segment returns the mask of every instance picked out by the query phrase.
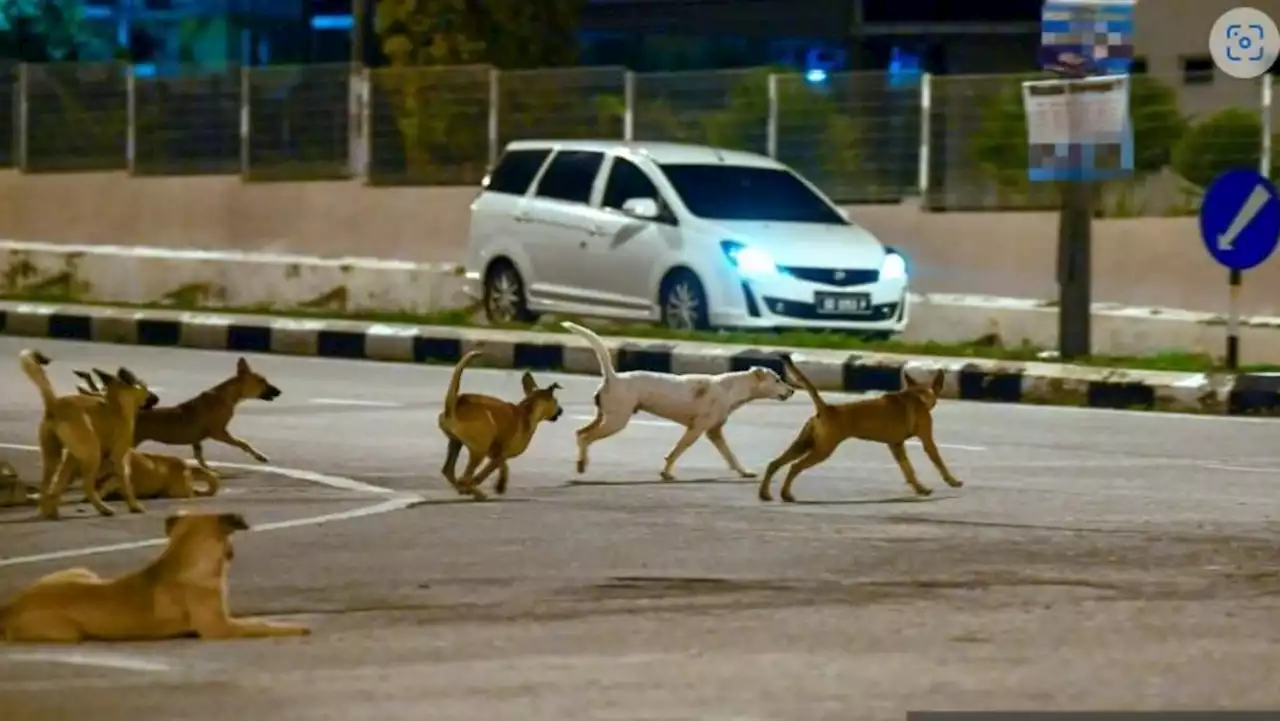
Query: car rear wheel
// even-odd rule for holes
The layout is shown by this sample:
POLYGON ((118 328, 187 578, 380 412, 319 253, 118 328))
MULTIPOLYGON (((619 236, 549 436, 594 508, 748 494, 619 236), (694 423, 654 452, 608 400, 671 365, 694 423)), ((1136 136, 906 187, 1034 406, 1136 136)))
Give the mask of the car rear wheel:
POLYGON ((669 329, 680 331, 705 330, 710 327, 706 295, 700 282, 695 274, 687 270, 677 270, 669 275, 664 281, 660 295, 662 324, 669 329))
POLYGON ((490 323, 534 322, 537 315, 529 311, 526 293, 523 279, 514 266, 506 262, 500 262, 493 265, 485 276, 483 300, 485 315, 490 323))

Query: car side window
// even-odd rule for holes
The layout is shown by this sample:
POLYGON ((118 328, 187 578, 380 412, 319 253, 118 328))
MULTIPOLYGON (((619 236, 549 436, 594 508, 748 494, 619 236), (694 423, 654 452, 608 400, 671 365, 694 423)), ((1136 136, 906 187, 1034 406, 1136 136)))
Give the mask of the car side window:
POLYGON ((519 149, 505 152, 487 178, 484 187, 486 191, 523 196, 550 154, 550 149, 519 149))
POLYGON ((595 151, 561 150, 556 153, 539 181, 536 191, 536 196, 571 202, 589 203, 594 181, 604 160, 604 153, 595 151))
POLYGON ((623 205, 630 198, 649 198, 655 200, 663 210, 662 215, 658 220, 668 223, 674 222, 656 186, 644 172, 634 163, 622 157, 615 157, 611 167, 601 203, 602 207, 622 211, 623 205))

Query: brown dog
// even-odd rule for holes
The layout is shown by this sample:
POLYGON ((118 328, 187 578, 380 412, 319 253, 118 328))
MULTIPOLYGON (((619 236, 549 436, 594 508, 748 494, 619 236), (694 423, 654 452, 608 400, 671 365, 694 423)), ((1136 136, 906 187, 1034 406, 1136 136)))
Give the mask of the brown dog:
POLYGON ((459 394, 461 378, 465 368, 483 354, 475 349, 464 355, 455 367, 438 421, 439 427, 449 440, 447 455, 441 472, 455 489, 478 500, 488 498, 478 487, 496 470, 498 474, 495 491, 500 495, 506 492, 509 475, 508 461, 520 455, 527 449, 539 424, 544 421, 555 422, 563 412, 554 394, 560 387, 556 382, 545 388, 539 388, 528 370, 521 376, 525 398, 514 404, 492 396, 477 394, 459 394), (461 450, 464 446, 469 450, 469 457, 461 481, 455 476, 455 469, 461 450), (476 475, 476 468, 487 458, 488 462, 476 475))
MULTIPOLYGON (((246 359, 242 357, 238 360, 235 374, 212 388, 175 406, 156 407, 139 414, 135 430, 135 446, 151 441, 169 445, 190 445, 196 460, 202 468, 210 469, 203 455, 203 440, 214 440, 236 447, 260 462, 267 463, 269 459, 246 441, 235 436, 227 428, 240 401, 253 399, 272 401, 281 395, 282 391, 252 369, 246 359)), ((78 387, 81 393, 95 394, 101 391, 88 374, 78 370, 77 373, 90 387, 78 387)))
MULTIPOLYGON (((210 497, 216 495, 220 488, 220 478, 214 471, 198 466, 190 466, 183 459, 168 455, 135 451, 128 458, 135 495, 140 499, 189 499, 195 497, 210 497), (197 486, 197 481, 202 483, 203 487, 197 486)), ((105 500, 111 500, 120 494, 120 477, 112 470, 99 478, 99 492, 105 500)))
POLYGON ((17 594, 8 604, 0 608, 0 636, 11 642, 74 643, 90 640, 119 641, 161 640, 195 636, 206 639, 309 635, 310 631, 306 626, 269 623, 263 620, 230 618, 227 603, 227 576, 233 553, 230 534, 249 528, 241 514, 179 514, 165 519, 168 544, 160 556, 140 570, 112 580, 103 579, 86 568, 74 568, 47 575, 17 594))
POLYGON ((58 504, 73 475, 80 475, 86 498, 102 516, 112 516, 115 512, 99 497, 96 481, 104 459, 115 467, 125 469, 121 476, 121 490, 129 511, 139 513, 144 510, 135 496, 128 467, 123 461, 132 450, 135 420, 139 409, 158 400, 140 379, 123 366, 113 375, 94 369, 103 382, 102 396, 73 395, 57 397, 43 368, 51 361, 39 351, 27 349, 20 353, 20 367, 39 390, 44 407, 44 415, 39 426, 38 435, 43 464, 40 499, 40 516, 49 519, 59 518, 58 504))
POLYGON ((787 356, 782 356, 785 369, 807 391, 817 411, 806 423, 798 436, 786 450, 769 464, 759 487, 758 495, 761 501, 771 501, 770 486, 772 477, 783 466, 794 461, 789 469, 781 490, 782 501, 794 502, 790 487, 801 472, 826 460, 842 442, 851 438, 883 443, 888 445, 908 484, 918 495, 927 496, 933 492, 919 482, 906 452, 905 441, 913 437, 919 437, 926 453, 947 484, 957 488, 963 485, 947 468, 934 441, 931 411, 935 406, 945 377, 940 370, 929 385, 913 381, 903 367, 901 375, 902 389, 877 398, 836 405, 827 404, 812 383, 787 356))

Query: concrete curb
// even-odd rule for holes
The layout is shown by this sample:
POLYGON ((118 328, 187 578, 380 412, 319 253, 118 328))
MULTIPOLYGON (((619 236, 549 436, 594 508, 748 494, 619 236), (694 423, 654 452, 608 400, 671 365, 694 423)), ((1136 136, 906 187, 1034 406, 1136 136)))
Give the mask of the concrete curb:
MULTIPOLYGON (((782 371, 776 353, 786 349, 819 387, 830 391, 863 392, 897 390, 901 368, 914 373, 941 369, 946 375, 943 397, 963 400, 1143 410, 1219 415, 1280 415, 1280 375, 1235 375, 1147 371, 965 358, 922 357, 815 349, 791 349, 628 338, 608 338, 618 370, 719 373, 761 365, 782 371)), ((412 363, 455 363, 465 351, 478 347, 487 351, 482 366, 597 374, 597 363, 590 349, 573 335, 458 327, 420 326, 357 321, 131 309, 94 306, 0 302, 0 333, 11 336, 412 363)))

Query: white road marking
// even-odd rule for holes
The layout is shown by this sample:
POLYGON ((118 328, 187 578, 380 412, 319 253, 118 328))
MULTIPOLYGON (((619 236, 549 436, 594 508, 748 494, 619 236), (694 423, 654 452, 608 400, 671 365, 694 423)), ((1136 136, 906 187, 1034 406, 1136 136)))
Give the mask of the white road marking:
POLYGON ((309 399, 309 403, 317 405, 344 406, 359 407, 382 408, 398 408, 403 406, 404 403, 384 401, 353 399, 329 398, 315 398, 309 399))
POLYGON ((62 664, 147 672, 167 672, 174 669, 171 665, 162 661, 115 653, 95 652, 81 652, 35 651, 33 652, 11 652, 0 656, 0 660, 62 664))
POLYGON ((1217 464, 1203 464, 1203 467, 1209 469, 1242 472, 1260 473, 1267 474, 1280 474, 1280 469, 1252 467, 1237 466, 1217 464))
MULTIPOLYGON (((294 479, 358 493, 384 496, 388 499, 374 505, 316 516, 252 525, 251 532, 278 530, 360 518, 404 509, 421 500, 421 496, 376 486, 345 477, 319 473, 305 470, 258 464, 228 463, 215 462, 211 465, 273 473, 294 479)), ((72 549, 0 559, 0 568, 159 546, 166 544, 166 539, 160 538, 72 549)), ((0 448, 30 451, 39 450, 34 446, 20 444, 0 443, 0 448)))

